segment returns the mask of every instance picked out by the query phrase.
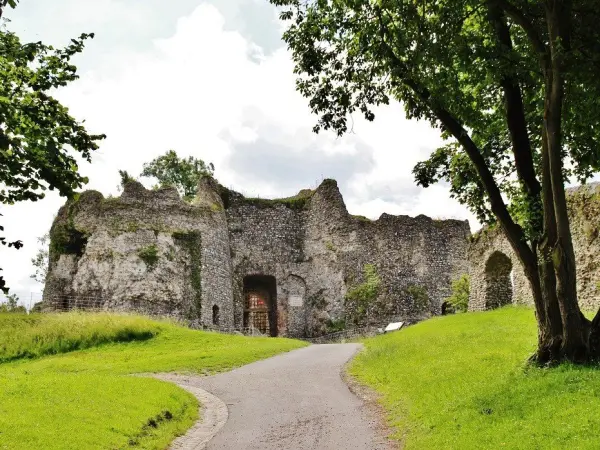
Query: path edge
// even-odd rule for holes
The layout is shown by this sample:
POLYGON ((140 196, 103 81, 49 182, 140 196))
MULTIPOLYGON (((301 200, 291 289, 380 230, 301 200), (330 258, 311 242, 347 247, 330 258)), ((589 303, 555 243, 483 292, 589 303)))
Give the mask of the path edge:
POLYGON ((340 373, 342 380, 346 385, 351 393, 357 397, 363 403, 368 417, 376 433, 382 444, 387 445, 389 449, 402 450, 404 446, 402 441, 398 442, 390 438, 394 431, 387 423, 387 412, 380 402, 381 395, 371 388, 357 380, 354 376, 350 374, 349 369, 357 355, 365 350, 364 344, 360 344, 355 352, 341 368, 340 373))
POLYGON ((170 450, 202 450, 206 448, 209 441, 218 433, 228 420, 229 412, 226 404, 219 398, 207 391, 191 384, 193 380, 204 378, 199 376, 190 376, 167 373, 151 374, 153 378, 172 383, 189 392, 199 401, 200 417, 185 434, 178 437, 172 441, 169 447, 170 450))

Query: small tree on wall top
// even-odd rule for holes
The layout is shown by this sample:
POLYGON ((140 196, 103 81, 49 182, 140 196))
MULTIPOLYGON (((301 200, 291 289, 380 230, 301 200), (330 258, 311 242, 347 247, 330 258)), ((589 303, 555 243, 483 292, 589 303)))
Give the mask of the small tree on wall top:
POLYGON ((347 131, 348 115, 358 110, 368 120, 374 120, 373 106, 401 100, 409 118, 424 119, 439 129, 447 143, 413 169, 417 183, 426 187, 442 179, 450 183, 451 195, 469 207, 483 223, 500 225, 526 273, 534 299, 538 328, 538 349, 534 358, 541 363, 564 360, 582 362, 600 358, 600 315, 590 323, 580 311, 577 300, 575 262, 564 188, 565 177, 574 176, 584 181, 600 168, 600 125, 600 76, 600 11, 595 0, 433 0, 425 2, 410 0, 269 0, 282 8, 281 18, 291 23, 283 36, 293 54, 298 91, 310 99, 310 109, 320 117, 314 131, 331 129, 341 135, 347 131))
POLYGON ((160 187, 171 186, 175 187, 185 199, 190 199, 195 195, 200 179, 205 176, 213 176, 214 172, 214 165, 211 163, 206 164, 203 160, 192 157, 184 158, 179 158, 177 154, 174 150, 170 150, 163 155, 156 158, 143 166, 142 177, 153 177, 157 179, 160 187))

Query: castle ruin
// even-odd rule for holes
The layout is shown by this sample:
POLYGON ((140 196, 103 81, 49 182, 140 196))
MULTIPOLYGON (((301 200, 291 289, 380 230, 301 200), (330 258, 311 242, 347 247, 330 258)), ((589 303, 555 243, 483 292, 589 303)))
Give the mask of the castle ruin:
MULTIPOLYGON (((498 227, 471 235, 467 221, 434 219, 421 215, 416 217, 383 215, 377 220, 349 215, 335 180, 325 180, 314 190, 304 190, 289 198, 272 200, 247 198, 205 177, 193 202, 184 202, 173 187, 149 191, 138 182, 127 182, 121 197, 105 198, 98 191, 87 191, 61 208, 51 230, 50 261, 43 302, 53 309, 94 308, 173 316, 196 328, 244 331, 250 329, 271 336, 316 337, 351 319, 354 306, 345 300, 347 291, 363 281, 365 265, 373 264, 381 281, 379 293, 363 320, 379 326, 391 320, 415 321, 443 313, 453 280, 468 272, 471 282, 469 310, 491 309, 512 303, 528 304, 532 302, 527 281, 512 249, 498 227)), ((579 302, 585 310, 599 307, 600 272, 598 268, 600 193, 596 184, 569 190, 569 203, 578 269, 579 302)))
POLYGON ((293 197, 275 200, 251 199, 221 186, 209 177, 200 183, 197 196, 191 204, 184 202, 173 187, 147 191, 139 182, 128 182, 119 198, 105 198, 98 191, 87 191, 61 208, 51 230, 50 261, 44 296, 44 303, 54 308, 92 307, 114 310, 130 310, 177 317, 196 327, 241 330, 252 328, 270 336, 312 337, 326 333, 332 325, 349 319, 346 291, 361 282, 365 265, 373 263, 381 280, 379 294, 369 311, 368 322, 377 324, 380 319, 416 320, 441 313, 443 300, 450 294, 451 281, 469 270, 466 254, 470 232, 467 221, 432 219, 422 215, 416 217, 383 215, 375 221, 349 214, 335 180, 325 180, 314 190, 304 190, 293 197))

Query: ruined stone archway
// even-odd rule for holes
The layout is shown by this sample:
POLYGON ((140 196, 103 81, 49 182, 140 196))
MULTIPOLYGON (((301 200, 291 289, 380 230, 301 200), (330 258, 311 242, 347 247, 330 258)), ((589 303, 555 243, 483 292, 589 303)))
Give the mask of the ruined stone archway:
POLYGON ((243 278, 243 292, 244 304, 243 325, 244 329, 249 329, 274 337, 278 335, 277 312, 277 297, 276 280, 274 276, 258 275, 250 275, 243 278))
POLYGON ((485 267, 485 309, 493 309, 510 304, 512 303, 513 289, 511 277, 512 267, 512 262, 507 255, 498 251, 494 251, 490 256, 486 262, 485 267))

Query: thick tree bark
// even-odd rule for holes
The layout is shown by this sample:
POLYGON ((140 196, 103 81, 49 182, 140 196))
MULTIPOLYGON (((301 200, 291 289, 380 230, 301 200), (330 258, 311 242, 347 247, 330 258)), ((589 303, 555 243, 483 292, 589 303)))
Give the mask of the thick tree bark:
MULTIPOLYGON (((503 73, 500 79, 500 85, 503 89, 506 111, 507 125, 511 138, 513 154, 517 175, 528 197, 531 228, 539 229, 545 228, 540 209, 548 212, 547 218, 554 227, 554 212, 550 195, 550 209, 542 208, 541 185, 537 178, 533 161, 533 156, 519 81, 513 74, 503 73)), ((562 340, 562 323, 556 300, 556 283, 552 264, 542 250, 541 258, 536 254, 537 267, 524 267, 532 291, 538 325, 538 349, 532 359, 542 364, 558 359, 562 340)), ((488 16, 495 32, 499 45, 500 54, 506 54, 512 51, 513 45, 504 13, 496 0, 488 0, 488 16)), ((538 243, 536 239, 532 244, 532 249, 536 251, 538 243)))
POLYGON ((577 302, 575 258, 571 235, 563 176, 561 126, 564 95, 564 57, 569 48, 569 29, 570 5, 568 1, 551 0, 546 3, 546 16, 550 41, 551 59, 546 75, 546 91, 544 125, 549 165, 549 171, 556 224, 556 242, 552 244, 552 258, 556 275, 557 286, 556 291, 562 319, 563 329, 562 351, 566 359, 577 362, 588 360, 588 331, 577 302))
MULTIPOLYGON (((380 17, 381 42, 387 55, 396 67, 394 75, 401 83, 410 88, 418 99, 432 111, 447 131, 457 139, 473 164, 488 196, 492 210, 523 267, 532 291, 539 325, 537 361, 542 363, 566 360, 577 362, 589 361, 594 354, 590 353, 590 347, 600 355, 600 310, 591 325, 582 314, 577 303, 575 260, 568 218, 563 176, 561 131, 564 79, 561 53, 568 44, 569 23, 563 23, 570 13, 569 1, 547 0, 547 22, 551 44, 549 49, 534 27, 520 11, 505 0, 492 0, 487 4, 498 5, 518 24, 524 28, 534 48, 539 55, 546 78, 546 98, 544 110, 542 184, 537 181, 519 84, 508 76, 501 80, 505 95, 507 122, 512 141, 517 175, 531 199, 540 199, 543 206, 543 219, 537 225, 539 230, 543 226, 544 234, 540 243, 536 242, 530 247, 520 226, 514 222, 502 198, 500 190, 480 150, 457 118, 432 97, 428 89, 416 80, 406 76, 407 70, 386 41, 388 31, 380 17)), ((510 41, 510 33, 496 23, 496 31, 501 43, 510 41)))
POLYGON ((563 327, 556 289, 556 280, 552 258, 550 244, 556 242, 556 224, 550 175, 550 169, 547 146, 545 127, 542 131, 542 192, 544 232, 542 240, 539 245, 540 254, 539 261, 539 269, 542 282, 544 305, 546 320, 538 348, 538 363, 544 363, 560 360, 561 356, 563 327))

